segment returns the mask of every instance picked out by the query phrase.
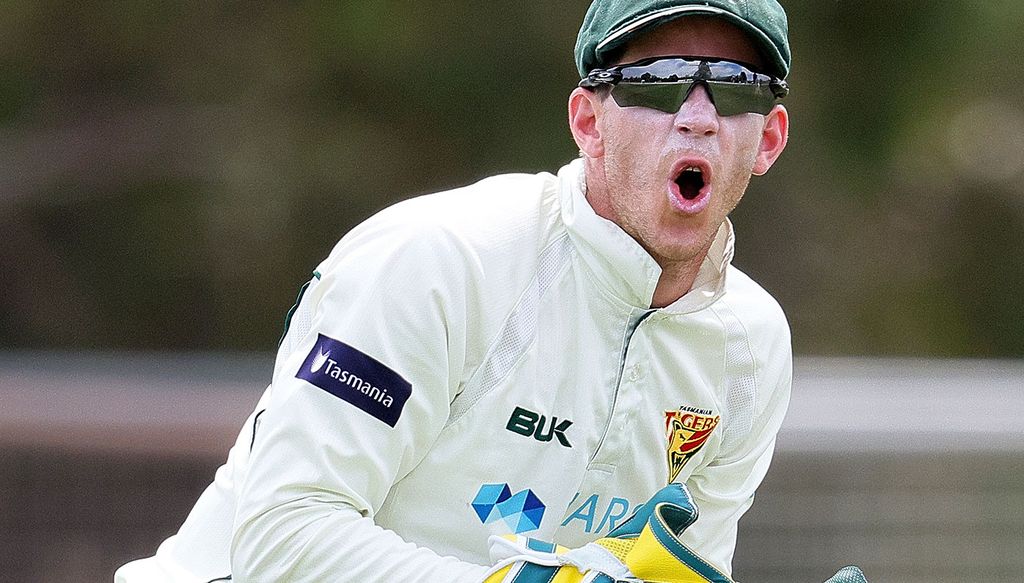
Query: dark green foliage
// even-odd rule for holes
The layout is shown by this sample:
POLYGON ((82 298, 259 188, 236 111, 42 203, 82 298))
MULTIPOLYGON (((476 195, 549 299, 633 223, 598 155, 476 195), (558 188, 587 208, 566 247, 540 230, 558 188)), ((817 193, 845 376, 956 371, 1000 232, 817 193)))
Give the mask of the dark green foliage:
MULTIPOLYGON (((494 2, 411 3, 380 0, 332 3, 6 2, 0 33, 0 347, 203 349, 272 349, 295 291, 343 232, 381 207, 409 196, 463 184, 496 172, 553 170, 577 154, 566 127, 565 99, 577 80, 571 49, 588 2, 550 3, 494 2)), ((1023 56, 1024 4, 1013 2, 847 2, 788 0, 793 52, 791 145, 770 175, 756 180, 734 218, 738 233, 737 263, 776 294, 791 317, 798 353, 1024 356, 1024 262, 1017 257, 1024 244, 1024 98, 1016 66, 1023 56)))

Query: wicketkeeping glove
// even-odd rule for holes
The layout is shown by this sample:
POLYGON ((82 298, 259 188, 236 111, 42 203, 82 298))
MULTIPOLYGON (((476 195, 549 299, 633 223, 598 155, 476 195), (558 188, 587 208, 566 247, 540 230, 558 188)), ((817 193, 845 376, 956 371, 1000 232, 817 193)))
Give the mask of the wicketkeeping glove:
POLYGON ((824 583, 868 583, 862 571, 858 568, 854 566, 847 566, 842 569, 827 581, 824 583))
MULTIPOLYGON (((491 537, 489 541, 491 558, 495 563, 483 583, 640 583, 735 583, 731 579, 680 542, 679 535, 697 519, 698 513, 687 489, 682 484, 671 484, 658 492, 631 517, 603 538, 576 549, 569 549, 526 537, 491 537)), ((826 583, 867 583, 859 569, 847 566, 826 583)))

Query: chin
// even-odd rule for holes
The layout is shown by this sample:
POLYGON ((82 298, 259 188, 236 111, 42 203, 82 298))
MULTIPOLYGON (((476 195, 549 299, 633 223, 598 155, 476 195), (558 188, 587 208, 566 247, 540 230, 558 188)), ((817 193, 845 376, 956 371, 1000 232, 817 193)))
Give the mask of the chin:
POLYGON ((683 242, 675 241, 670 244, 666 244, 654 249, 660 263, 667 261, 675 263, 680 263, 689 262, 693 260, 703 252, 705 246, 695 242, 683 242))
POLYGON ((703 256, 714 237, 714 232, 708 233, 706 229, 701 228, 696 230, 690 229, 678 234, 668 241, 664 241, 659 247, 663 258, 678 262, 692 260, 698 256, 703 256))

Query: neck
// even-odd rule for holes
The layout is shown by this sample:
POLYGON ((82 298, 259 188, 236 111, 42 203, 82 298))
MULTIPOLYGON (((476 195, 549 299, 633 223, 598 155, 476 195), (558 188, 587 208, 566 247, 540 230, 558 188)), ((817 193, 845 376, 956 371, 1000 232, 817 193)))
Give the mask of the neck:
POLYGON ((698 275, 702 263, 714 241, 714 237, 708 241, 701 251, 689 259, 671 259, 657 254, 639 238, 633 235, 618 222, 607 201, 607 196, 599 196, 601 192, 606 192, 607 186, 602 167, 591 158, 585 158, 585 197, 597 215, 616 223, 646 250, 658 264, 662 271, 655 289, 651 303, 651 308, 663 308, 673 303, 690 291, 698 275))
POLYGON ((700 270, 700 268, 707 253, 706 249, 689 261, 667 262, 655 256, 656 260, 663 270, 654 291, 651 308, 662 308, 672 304, 691 290, 700 270))

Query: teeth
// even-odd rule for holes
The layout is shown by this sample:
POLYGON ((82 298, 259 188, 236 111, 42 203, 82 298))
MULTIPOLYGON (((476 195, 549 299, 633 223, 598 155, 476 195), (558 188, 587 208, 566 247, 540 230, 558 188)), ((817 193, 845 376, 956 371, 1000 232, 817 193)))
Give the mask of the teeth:
POLYGON ((703 172, 701 170, 699 167, 695 167, 691 166, 684 169, 684 172, 695 172, 699 174, 703 172))

